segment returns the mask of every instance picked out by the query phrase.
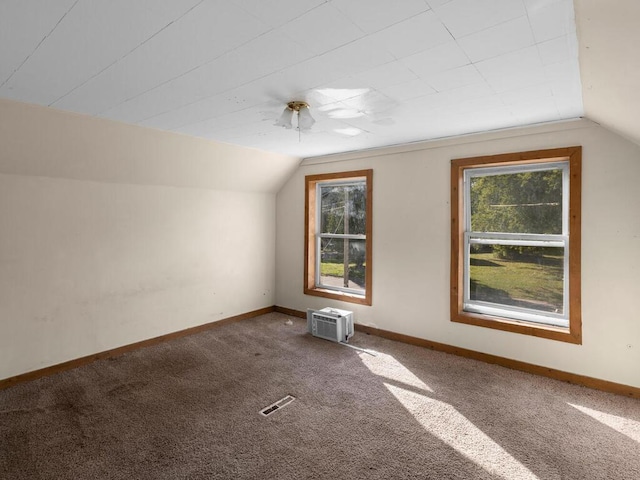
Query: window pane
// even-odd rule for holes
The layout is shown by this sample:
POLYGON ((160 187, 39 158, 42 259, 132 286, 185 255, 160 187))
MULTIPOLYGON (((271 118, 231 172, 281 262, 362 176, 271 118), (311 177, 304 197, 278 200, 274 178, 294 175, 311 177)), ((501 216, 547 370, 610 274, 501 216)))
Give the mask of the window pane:
POLYGON ((346 185, 338 186, 324 185, 320 187, 321 199, 321 229, 320 233, 341 234, 366 234, 366 186, 365 181, 354 185, 346 185))
POLYGON ((358 290, 364 290, 365 286, 365 254, 366 240, 357 240, 337 239, 321 239, 320 270, 320 281, 321 285, 358 290))
POLYGON ((563 181, 561 168, 554 170, 470 177, 471 205, 471 230, 478 232, 524 233, 539 234, 562 234, 562 189, 563 181))
POLYGON ((564 249, 560 247, 516 247, 500 245, 472 245, 470 256, 470 300, 488 302, 500 305, 532 309, 544 312, 563 314, 563 283, 564 249))

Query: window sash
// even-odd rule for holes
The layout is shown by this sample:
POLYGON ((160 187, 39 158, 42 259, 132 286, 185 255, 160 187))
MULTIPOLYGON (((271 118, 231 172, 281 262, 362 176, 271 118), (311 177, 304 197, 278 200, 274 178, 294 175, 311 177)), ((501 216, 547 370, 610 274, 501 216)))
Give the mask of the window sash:
POLYGON ((362 234, 328 234, 324 233, 326 234, 317 234, 317 237, 322 238, 335 238, 339 239, 360 240, 366 240, 366 235, 362 234))
POLYGON ((467 232, 465 232, 465 236, 470 244, 492 244, 514 246, 529 246, 552 247, 561 247, 568 246, 568 236, 564 235, 550 234, 525 234, 503 233, 467 232))
MULTIPOLYGON (((321 245, 322 239, 329 239, 331 238, 349 240, 366 240, 367 236, 363 234, 344 234, 322 233, 316 233, 315 248, 315 286, 323 289, 359 295, 363 295, 366 290, 364 288, 360 289, 354 289, 346 287, 340 287, 329 285, 322 283, 321 268, 321 245)), ((337 180, 335 181, 325 181, 316 183, 316 206, 317 212, 322 212, 322 189, 326 187, 347 186, 355 186, 364 185, 366 189, 366 180, 337 180)), ((316 215, 316 232, 321 232, 322 215, 316 215)))
POLYGON ((321 270, 321 243, 323 238, 355 239, 356 240, 366 240, 366 235, 350 235, 328 234, 316 235, 316 257, 315 280, 316 286, 324 289, 362 295, 365 289, 354 289, 346 287, 340 287, 329 285, 322 283, 321 270))
POLYGON ((569 265, 569 237, 557 235, 501 234, 480 234, 476 232, 464 232, 464 267, 463 274, 464 284, 463 309, 468 312, 492 315, 518 320, 562 327, 569 327, 569 297, 567 272, 569 265), (563 261, 563 313, 543 312, 537 310, 471 299, 470 276, 470 248, 473 244, 544 247, 562 247, 564 252, 563 261), (529 241, 517 237, 532 237, 529 241))
POLYGON ((564 161, 529 165, 516 165, 497 167, 479 167, 465 170, 463 175, 464 191, 463 280, 463 310, 467 312, 490 315, 518 321, 568 328, 570 316, 569 305, 569 219, 569 163, 564 161), (541 312, 537 310, 471 299, 470 276, 470 248, 472 244, 543 247, 563 247, 563 313, 541 312), (491 232, 479 232, 471 231, 471 179, 475 177, 500 175, 552 170, 562 170, 562 234, 538 234, 491 232))
POLYGON ((561 162, 550 162, 542 164, 520 165, 516 165, 496 167, 478 167, 467 169, 463 172, 464 190, 464 228, 465 232, 471 231, 471 179, 474 177, 493 176, 553 170, 561 170, 563 179, 562 186, 562 235, 569 235, 569 186, 570 182, 569 175, 569 161, 563 161, 561 162))
POLYGON ((536 311, 514 306, 504 306, 488 302, 478 301, 468 303, 464 302, 464 309, 466 312, 502 317, 509 320, 520 321, 565 328, 569 327, 569 320, 562 317, 552 312, 547 312, 541 313, 536 311))
POLYGON ((342 187, 352 187, 364 185, 366 189, 366 180, 335 180, 331 181, 327 181, 319 182, 316 186, 316 190, 317 212, 321 212, 316 216, 316 229, 317 235, 346 235, 344 234, 334 234, 326 232, 322 233, 322 190, 327 188, 342 187))

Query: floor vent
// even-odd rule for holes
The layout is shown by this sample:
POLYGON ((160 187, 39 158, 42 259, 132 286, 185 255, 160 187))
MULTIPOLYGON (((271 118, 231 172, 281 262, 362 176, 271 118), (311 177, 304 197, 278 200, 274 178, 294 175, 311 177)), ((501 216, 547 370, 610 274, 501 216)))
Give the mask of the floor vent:
POLYGON ((288 394, 287 396, 268 406, 262 409, 259 413, 263 416, 268 416, 278 410, 284 407, 292 402, 296 398, 288 394))

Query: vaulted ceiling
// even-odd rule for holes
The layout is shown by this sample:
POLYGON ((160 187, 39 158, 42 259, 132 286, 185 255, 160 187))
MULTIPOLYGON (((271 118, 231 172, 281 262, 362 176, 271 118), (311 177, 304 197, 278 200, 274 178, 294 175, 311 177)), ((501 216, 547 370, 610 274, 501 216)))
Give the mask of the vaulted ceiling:
POLYGON ((565 0, 162 0, 56 0, 8 0, 0 3, 0 97, 301 157, 315 156, 580 117, 585 115, 637 141, 640 134, 633 117, 640 66, 632 46, 638 44, 639 2, 583 0, 565 0), (309 131, 288 130, 274 125, 289 100, 306 101, 316 122, 309 131))
POLYGON ((580 40, 580 60, 583 89, 583 100, 586 117, 635 142, 640 145, 640 123, 637 116, 640 109, 640 56, 637 51, 640 44, 640 4, 637 0, 616 0, 612 1, 592 0, 575 0, 578 29, 578 36, 580 40))

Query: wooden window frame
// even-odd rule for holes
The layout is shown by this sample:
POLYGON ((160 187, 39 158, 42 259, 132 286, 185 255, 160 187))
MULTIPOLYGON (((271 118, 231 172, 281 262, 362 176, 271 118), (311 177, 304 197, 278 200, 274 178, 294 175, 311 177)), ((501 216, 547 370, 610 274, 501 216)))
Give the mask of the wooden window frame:
POLYGON ((373 184, 373 169, 361 170, 305 176, 305 252, 304 275, 304 294, 322 297, 352 303, 371 306, 372 302, 372 210, 373 184), (326 182, 339 181, 350 181, 353 180, 366 180, 366 247, 365 260, 366 264, 365 275, 365 291, 363 295, 323 288, 316 286, 316 228, 317 223, 316 212, 317 201, 316 194, 318 184, 326 182))
POLYGON ((571 147, 457 159, 451 160, 451 270, 450 311, 451 321, 577 344, 582 344, 581 297, 581 166, 582 148, 578 146, 571 147), (553 162, 569 162, 569 260, 568 265, 569 327, 565 328, 464 311, 464 230, 465 226, 464 197, 464 172, 468 169, 485 167, 513 165, 526 165, 553 162))

